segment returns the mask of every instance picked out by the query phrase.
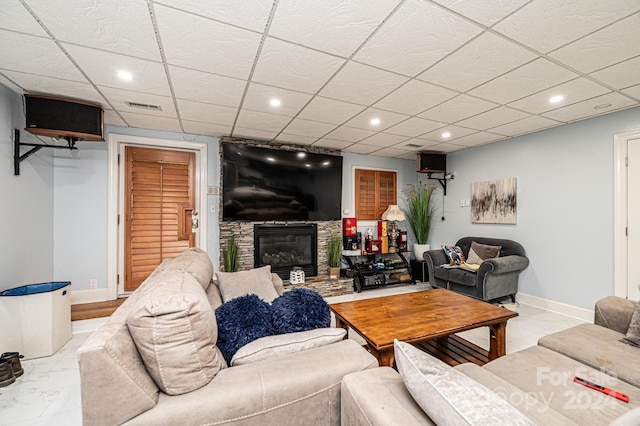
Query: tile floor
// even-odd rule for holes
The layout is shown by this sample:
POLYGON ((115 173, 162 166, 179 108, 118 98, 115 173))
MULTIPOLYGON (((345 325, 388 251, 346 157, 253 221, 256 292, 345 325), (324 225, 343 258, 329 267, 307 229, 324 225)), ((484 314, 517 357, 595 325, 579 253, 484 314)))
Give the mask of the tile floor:
MULTIPOLYGON (((11 425, 22 426, 31 425, 64 426, 82 425, 79 375, 75 354, 77 350, 91 333, 73 334, 71 340, 52 356, 38 359, 22 361, 25 372, 14 384, 0 389, 0 425, 11 425)), ((578 319, 526 305, 507 303, 503 306, 518 312, 519 316, 508 321, 507 330, 507 352, 511 353, 536 344, 538 339, 547 334, 568 328, 584 322, 578 319)), ((409 285, 384 288, 328 298, 327 302, 331 303, 417 291, 430 288, 428 284, 419 283, 414 286, 409 285)), ((484 328, 460 333, 463 337, 488 350, 488 331, 484 328)), ((349 333, 353 339, 360 340, 354 333, 349 333)))

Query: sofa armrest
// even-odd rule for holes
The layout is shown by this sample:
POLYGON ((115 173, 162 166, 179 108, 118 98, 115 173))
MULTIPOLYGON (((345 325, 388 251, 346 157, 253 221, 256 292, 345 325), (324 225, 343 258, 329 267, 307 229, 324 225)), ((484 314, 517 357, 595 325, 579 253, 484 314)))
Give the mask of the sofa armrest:
POLYGON ((636 307, 636 302, 624 298, 613 296, 608 296, 596 302, 595 309, 594 324, 598 325, 626 334, 631 320, 631 317, 636 307))
POLYGON ((483 261, 478 271, 478 275, 483 275, 489 272, 493 274, 500 274, 504 273, 524 270, 529 265, 529 261, 527 257, 516 255, 510 255, 510 256, 488 259, 483 261))
POLYGON ((425 251, 423 255, 423 259, 428 262, 432 262, 434 266, 438 266, 444 264, 450 264, 447 257, 442 249, 432 250, 425 251))

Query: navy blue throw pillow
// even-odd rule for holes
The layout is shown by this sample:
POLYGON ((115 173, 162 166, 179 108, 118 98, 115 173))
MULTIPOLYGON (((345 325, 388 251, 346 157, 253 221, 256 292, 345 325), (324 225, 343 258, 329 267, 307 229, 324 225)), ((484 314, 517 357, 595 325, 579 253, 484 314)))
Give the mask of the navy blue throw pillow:
POLYGON ((273 334, 271 318, 271 308, 269 304, 254 294, 247 294, 233 299, 219 306, 215 312, 218 330, 218 336, 217 345, 226 361, 229 365, 234 354, 243 346, 259 338, 271 335, 273 334))
POLYGON ((331 319, 329 306, 320 294, 312 290, 301 288, 297 288, 285 293, 274 300, 271 304, 274 334, 282 334, 309 330, 313 329, 330 327, 330 323, 331 319))

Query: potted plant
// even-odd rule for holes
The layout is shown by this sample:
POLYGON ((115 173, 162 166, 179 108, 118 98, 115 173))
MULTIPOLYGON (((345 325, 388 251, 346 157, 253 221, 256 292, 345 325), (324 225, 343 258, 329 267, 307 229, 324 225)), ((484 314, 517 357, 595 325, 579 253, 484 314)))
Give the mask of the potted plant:
POLYGON ((340 234, 332 234, 327 243, 328 268, 329 278, 338 278, 340 273, 340 260, 342 252, 342 242, 340 234))
POLYGON ((225 272, 235 272, 238 270, 239 262, 239 248, 234 235, 232 235, 226 239, 226 247, 224 247, 222 251, 223 257, 223 263, 225 272))
POLYGON ((430 249, 428 240, 432 224, 432 220, 435 214, 435 207, 432 202, 432 196, 436 186, 421 183, 417 186, 409 184, 409 189, 402 191, 407 194, 406 202, 407 208, 405 212, 405 216, 411 227, 416 238, 413 248, 415 258, 420 262, 423 258, 423 253, 430 249))

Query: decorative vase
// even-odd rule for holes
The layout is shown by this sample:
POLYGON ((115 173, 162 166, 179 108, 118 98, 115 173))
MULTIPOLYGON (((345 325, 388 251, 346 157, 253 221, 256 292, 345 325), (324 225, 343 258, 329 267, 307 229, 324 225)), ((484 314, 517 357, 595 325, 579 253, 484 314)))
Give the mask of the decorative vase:
POLYGON ((339 278, 340 272, 340 267, 329 267, 328 270, 329 278, 331 279, 335 279, 339 278))
POLYGON ((424 252, 430 250, 430 244, 420 244, 414 243, 413 248, 413 252, 416 260, 418 261, 422 261, 424 260, 423 256, 424 252))

